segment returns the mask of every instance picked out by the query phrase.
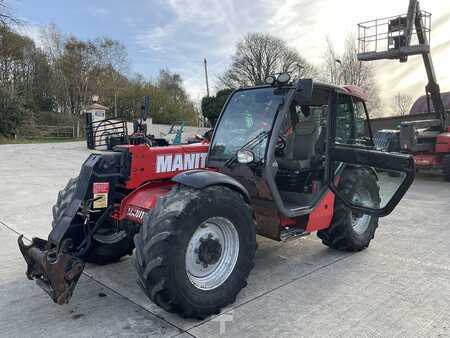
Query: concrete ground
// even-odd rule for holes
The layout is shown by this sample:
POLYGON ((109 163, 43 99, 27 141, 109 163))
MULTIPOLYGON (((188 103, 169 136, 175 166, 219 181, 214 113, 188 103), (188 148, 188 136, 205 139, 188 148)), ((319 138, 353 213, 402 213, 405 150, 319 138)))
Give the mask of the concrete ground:
POLYGON ((131 257, 107 267, 88 266, 69 305, 62 306, 54 305, 44 292, 25 278, 25 264, 18 250, 16 242, 19 233, 46 238, 51 226, 51 208, 58 192, 70 177, 77 175, 81 164, 88 154, 82 143, 59 143, 61 144, 7 145, 0 146, 0 178, 3 183, 0 198, 0 336, 12 337, 45 336, 184 336, 210 337, 221 335, 232 337, 243 336, 323 336, 409 337, 450 336, 450 184, 442 181, 439 177, 419 176, 406 196, 393 214, 381 220, 375 239, 368 250, 354 254, 342 253, 326 248, 314 235, 283 244, 260 238, 255 267, 250 277, 248 287, 241 292, 234 304, 223 310, 221 314, 203 321, 186 320, 165 312, 150 302, 137 286, 131 257))

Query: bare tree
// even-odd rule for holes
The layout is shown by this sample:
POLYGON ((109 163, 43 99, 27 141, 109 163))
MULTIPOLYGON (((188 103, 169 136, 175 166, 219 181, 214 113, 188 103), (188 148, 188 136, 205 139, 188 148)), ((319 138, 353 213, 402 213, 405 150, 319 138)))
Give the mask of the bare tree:
POLYGON ((328 36, 325 40, 326 44, 326 48, 323 54, 323 72, 322 76, 324 81, 327 81, 331 83, 338 84, 338 85, 342 83, 342 70, 340 61, 341 55, 338 54, 332 42, 328 36))
POLYGON ((104 37, 96 40, 94 44, 95 46, 99 66, 103 73, 107 73, 109 79, 108 83, 103 83, 104 88, 110 86, 114 96, 114 116, 118 117, 118 105, 117 103, 119 90, 124 79, 123 75, 127 73, 129 65, 128 60, 128 56, 126 48, 122 43, 112 39, 104 37))
POLYGON ((307 62, 297 51, 287 46, 287 43, 283 40, 266 33, 248 33, 242 40, 237 43, 235 53, 232 57, 232 63, 229 68, 219 79, 224 86, 229 88, 263 84, 266 77, 272 74, 282 72, 288 72, 295 77, 301 77, 310 76, 316 73, 314 67, 307 62))
POLYGON ((413 103, 413 100, 412 96, 404 94, 398 93, 398 94, 394 96, 392 103, 392 107, 396 113, 397 112, 399 115, 403 116, 410 112, 411 107, 413 103))
POLYGON ((81 115, 89 101, 92 94, 90 90, 93 81, 94 73, 99 64, 99 56, 97 47, 93 41, 81 41, 75 37, 64 37, 53 25, 42 31, 44 48, 47 52, 48 59, 53 70, 52 75, 52 80, 53 90, 58 110, 71 114, 76 128, 76 136, 80 137, 80 129, 81 115))
POLYGON ((375 72, 371 64, 360 62, 357 58, 358 49, 357 48, 356 38, 351 34, 346 37, 343 53, 337 52, 334 46, 329 38, 326 38, 326 48, 323 57, 323 72, 322 77, 328 81, 335 84, 342 85, 346 84, 359 86, 367 92, 369 96, 368 104, 373 111, 380 109, 380 101, 378 88, 376 83, 375 72))
POLYGON ((0 24, 5 25, 9 23, 16 23, 19 21, 11 15, 9 11, 9 9, 7 5, 6 0, 0 0, 0 24))

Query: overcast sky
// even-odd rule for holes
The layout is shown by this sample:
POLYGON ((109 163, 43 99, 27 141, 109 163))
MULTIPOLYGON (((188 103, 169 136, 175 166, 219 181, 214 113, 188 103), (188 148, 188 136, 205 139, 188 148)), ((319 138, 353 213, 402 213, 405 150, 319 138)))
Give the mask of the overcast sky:
MULTIPOLYGON (((109 36, 119 40, 127 46, 132 70, 153 78, 161 67, 181 73, 185 81, 185 86, 193 98, 197 99, 204 95, 205 89, 202 59, 206 57, 209 63, 210 78, 213 88, 217 77, 229 63, 236 42, 247 32, 269 32, 284 39, 311 62, 318 65, 324 46, 324 40, 327 35, 338 48, 342 48, 344 37, 350 32, 356 33, 358 22, 399 14, 407 11, 408 0, 313 0, 135 0, 84 0, 72 1, 50 0, 10 0, 11 9, 19 17, 27 22, 27 27, 22 29, 29 35, 38 40, 38 28, 53 23, 63 32, 73 34, 81 38, 93 38, 99 36, 109 36)), ((423 93, 426 80, 420 57, 412 57, 406 65, 393 61, 376 61, 377 77, 384 104, 388 106, 393 95, 399 92, 417 97, 423 93)), ((442 90, 450 91, 450 2, 446 0, 422 0, 421 7, 433 13, 433 31, 431 40, 436 71, 442 90)))

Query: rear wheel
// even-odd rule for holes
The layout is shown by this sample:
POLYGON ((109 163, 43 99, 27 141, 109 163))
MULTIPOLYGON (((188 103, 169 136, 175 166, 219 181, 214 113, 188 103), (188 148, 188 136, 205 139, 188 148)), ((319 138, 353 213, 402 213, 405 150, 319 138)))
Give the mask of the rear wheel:
MULTIPOLYGON (((344 205, 342 201, 336 198, 333 218, 330 228, 318 232, 317 234, 324 244, 334 249, 346 251, 360 251, 368 247, 370 242, 374 237, 375 232, 378 225, 378 217, 368 215, 353 211, 344 205)), ((354 202, 376 208, 380 203, 379 187, 374 174, 365 169, 359 168, 352 168, 344 171, 338 188, 343 194, 354 202)))
MULTIPOLYGON (((116 230, 113 224, 109 226, 107 225, 98 230, 93 236, 91 248, 83 258, 85 261, 101 265, 119 261, 121 257, 132 254, 134 248, 133 237, 122 230, 116 230)), ((56 226, 58 221, 68 207, 75 193, 78 180, 78 177, 70 179, 65 188, 59 192, 57 201, 52 210, 53 216, 52 227, 56 226)))
POLYGON ((448 182, 450 182, 450 155, 445 155, 443 161, 443 165, 444 179, 448 182))
POLYGON ((184 317, 204 318, 210 314, 219 313, 221 308, 233 302, 241 289, 246 286, 248 276, 253 266, 256 243, 255 228, 251 209, 239 193, 222 186, 214 186, 199 190, 192 189, 182 186, 176 186, 170 193, 159 200, 156 209, 145 218, 141 231, 135 236, 136 254, 136 266, 139 278, 138 282, 151 300, 166 310, 178 313, 184 317))

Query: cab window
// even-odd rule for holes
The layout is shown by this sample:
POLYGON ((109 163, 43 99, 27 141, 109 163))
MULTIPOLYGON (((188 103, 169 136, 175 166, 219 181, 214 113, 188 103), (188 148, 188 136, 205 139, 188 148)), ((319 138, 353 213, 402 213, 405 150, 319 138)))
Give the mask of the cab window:
POLYGON ((347 95, 340 94, 338 97, 338 102, 336 116, 336 143, 351 145, 357 145, 370 146, 372 143, 369 131, 369 125, 367 122, 367 118, 366 109, 364 103, 360 100, 347 95))
POLYGON ((336 115, 336 142, 343 144, 353 144, 353 108, 353 103, 350 96, 338 94, 338 99, 336 115))
POLYGON ((355 117, 355 139, 358 140, 366 139, 370 137, 369 133, 367 132, 368 130, 366 109, 363 102, 357 99, 354 99, 354 104, 353 102, 354 107, 355 117))

